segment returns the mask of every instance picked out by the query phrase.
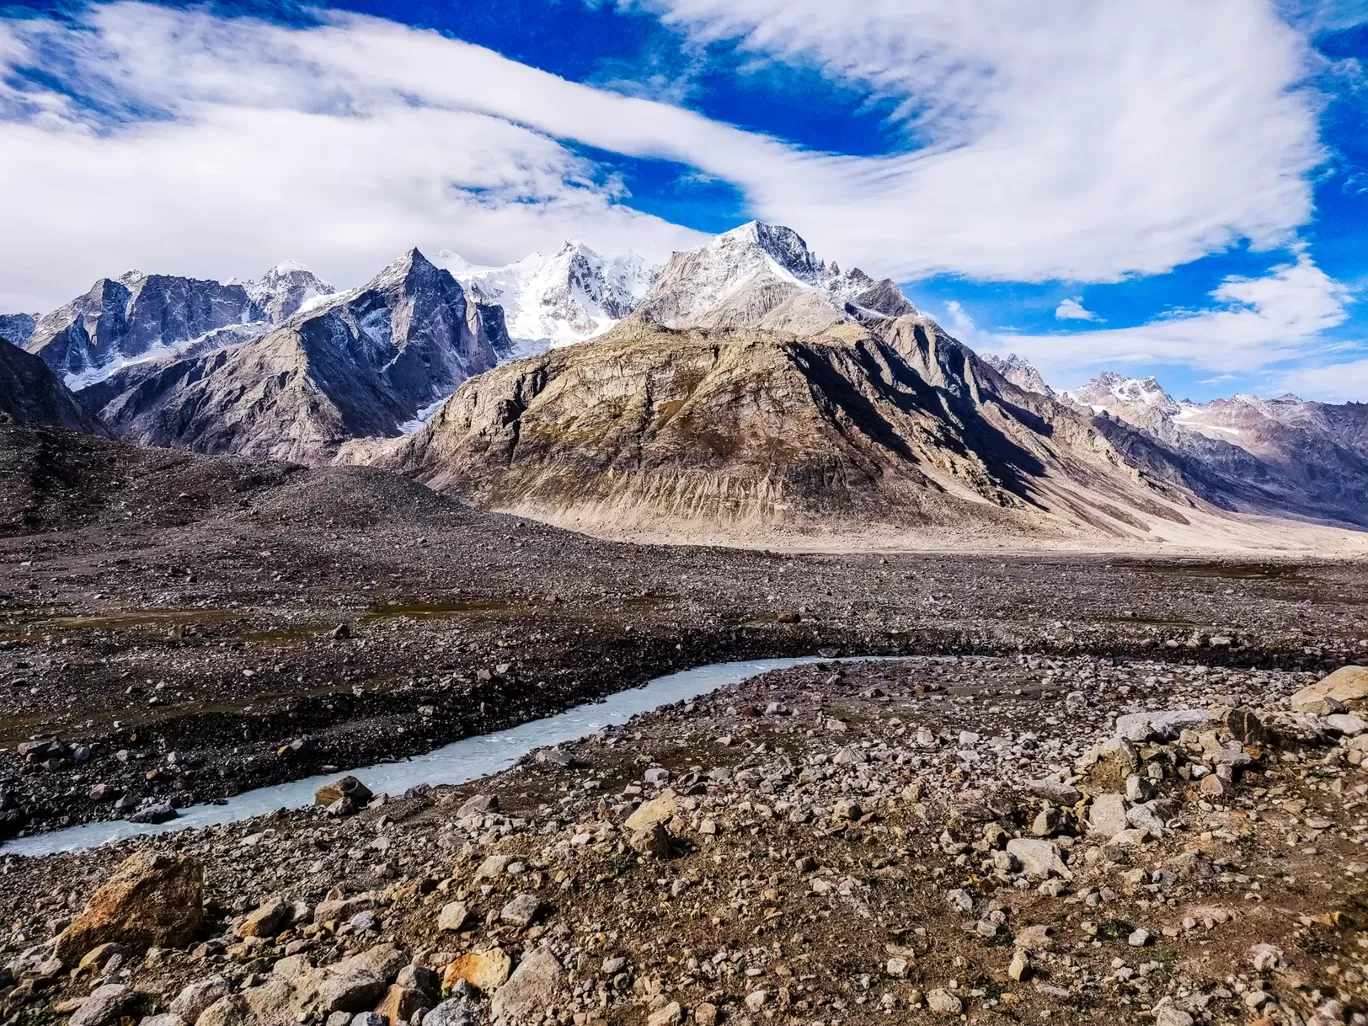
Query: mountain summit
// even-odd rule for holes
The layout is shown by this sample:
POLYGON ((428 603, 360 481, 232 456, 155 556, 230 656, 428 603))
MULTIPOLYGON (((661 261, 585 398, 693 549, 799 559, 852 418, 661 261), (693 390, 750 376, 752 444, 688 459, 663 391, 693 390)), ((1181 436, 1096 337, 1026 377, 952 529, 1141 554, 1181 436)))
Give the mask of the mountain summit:
POLYGON ((537 253, 506 266, 491 268, 475 267, 449 251, 440 253, 437 261, 450 270, 480 303, 496 304, 503 309, 509 334, 523 353, 574 343, 602 334, 635 309, 658 276, 660 269, 632 251, 605 257, 584 244, 571 241, 549 257, 537 253))
POLYGON ((844 271, 819 259, 799 234, 786 227, 751 222, 719 236, 698 249, 674 254, 634 316, 665 328, 756 328, 814 333, 835 324, 854 322, 862 312, 878 316, 914 315, 917 311, 892 281, 876 282, 860 270, 844 271))

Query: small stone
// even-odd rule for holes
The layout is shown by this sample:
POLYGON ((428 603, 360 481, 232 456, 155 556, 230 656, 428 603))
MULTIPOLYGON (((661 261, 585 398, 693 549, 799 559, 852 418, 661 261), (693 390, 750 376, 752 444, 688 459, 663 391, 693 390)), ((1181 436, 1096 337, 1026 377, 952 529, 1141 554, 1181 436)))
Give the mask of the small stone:
POLYGON ((1151 941, 1151 935, 1145 928, 1138 928, 1128 935, 1127 940, 1130 947, 1144 947, 1151 941))
POLYGON ((744 1000, 746 1007, 752 1011, 758 1011, 768 1003, 770 996, 769 992, 764 989, 759 989, 749 993, 744 1000))
POLYGON ((1096 796, 1089 809, 1088 824, 1089 833, 1109 839, 1127 828, 1126 805, 1124 796, 1119 793, 1107 793, 1096 796))
POLYGON ((1154 1026, 1193 1026, 1195 1020, 1192 1015, 1171 1005, 1165 1005, 1155 1011, 1154 1026))
POLYGON ((939 1015, 960 1015, 963 1010, 963 1003, 961 999, 944 988, 935 988, 926 993, 925 1000, 929 1010, 939 1015))
POLYGON ((1018 948, 1015 952, 1008 968, 1008 975, 1013 980, 1019 982, 1025 979, 1029 969, 1029 959, 1025 952, 1018 948))
POLYGON ((469 914, 466 904, 457 900, 444 905, 438 916, 438 930, 451 932, 460 931, 465 924, 469 914))
POLYGON ((540 913, 543 907, 541 899, 535 894, 524 892, 513 897, 509 902, 505 904, 500 913, 501 921, 520 928, 525 928, 531 925, 540 913))

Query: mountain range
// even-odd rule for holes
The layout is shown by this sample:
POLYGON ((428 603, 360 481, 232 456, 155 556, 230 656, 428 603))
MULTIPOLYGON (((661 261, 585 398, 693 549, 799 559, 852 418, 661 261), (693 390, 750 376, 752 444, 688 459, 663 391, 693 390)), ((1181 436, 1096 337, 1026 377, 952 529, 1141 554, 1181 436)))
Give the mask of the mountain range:
POLYGON ((941 539, 947 544, 1200 545, 1284 545, 1288 518, 1319 525, 1368 527, 1368 408, 1243 397, 1203 405, 1175 401, 1154 381, 1103 375, 1079 389, 1056 394, 1029 363, 1014 356, 980 358, 917 309, 894 283, 822 260, 789 228, 751 222, 656 266, 630 253, 606 257, 576 243, 499 268, 477 267, 444 250, 435 264, 413 249, 359 288, 338 292, 298 264, 282 264, 256 281, 222 283, 133 272, 97 283, 87 294, 40 318, 12 317, 0 324, 52 373, 25 386, 49 397, 12 416, 109 433, 130 443, 312 463, 365 463, 404 474, 471 502, 605 535, 749 543, 786 539, 802 545, 941 539))

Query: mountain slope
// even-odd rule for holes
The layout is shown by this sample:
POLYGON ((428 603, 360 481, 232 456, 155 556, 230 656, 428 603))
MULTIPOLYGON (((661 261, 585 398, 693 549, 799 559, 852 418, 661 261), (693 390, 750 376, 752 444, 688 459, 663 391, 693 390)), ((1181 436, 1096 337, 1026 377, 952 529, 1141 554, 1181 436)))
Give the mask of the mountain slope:
POLYGON ((271 269, 258 281, 228 283, 130 271, 116 279, 101 279, 86 294, 39 318, 22 344, 30 352, 39 356, 74 388, 88 387, 131 364, 170 357, 194 355, 261 336, 310 302, 336 291, 302 265, 288 262, 271 269))
POLYGON ((21 422, 54 426, 85 433, 102 435, 108 432, 91 411, 79 401, 42 360, 0 338, 0 414, 21 422))
POLYGON ((24 314, 0 314, 0 339, 4 339, 17 346, 23 346, 31 336, 36 326, 38 315, 24 314))
POLYGON ((1170 461, 1183 465, 1185 485, 1222 507, 1243 512, 1368 527, 1368 404, 1333 405, 1302 401, 1293 395, 1271 400, 1245 394, 1201 404, 1173 399, 1154 378, 1136 379, 1108 372, 1065 394, 1068 399, 1101 414, 1099 429, 1111 434, 1119 433, 1104 420, 1141 430, 1168 450, 1170 461))
POLYGON ((363 287, 315 301, 280 327, 257 339, 194 357, 163 361, 149 373, 113 378, 88 390, 90 399, 119 438, 141 444, 313 462, 328 459, 340 443, 357 436, 394 436, 425 407, 451 393, 465 379, 497 363, 496 343, 504 343, 501 313, 469 302, 457 281, 412 249, 363 287))
POLYGON ((739 541, 794 537, 871 537, 908 532, 992 543, 1011 538, 1100 539, 1129 544, 1157 532, 1181 534, 1195 516, 1216 515, 1181 488, 1147 480, 1129 467, 1085 417, 1042 397, 1022 392, 925 318, 907 316, 871 329, 850 323, 812 336, 758 330, 665 330, 633 319, 598 340, 507 365, 466 383, 417 435, 385 446, 350 446, 342 457, 404 472, 481 505, 600 534, 739 541))

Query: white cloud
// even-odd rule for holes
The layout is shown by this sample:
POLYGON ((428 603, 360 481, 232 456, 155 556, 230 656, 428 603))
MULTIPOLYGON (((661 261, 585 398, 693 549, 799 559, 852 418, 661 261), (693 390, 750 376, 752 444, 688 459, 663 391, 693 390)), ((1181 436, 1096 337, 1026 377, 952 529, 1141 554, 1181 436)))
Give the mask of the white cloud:
POLYGON ((1286 245, 1312 214, 1308 173, 1321 159, 1315 97, 1297 88, 1308 71, 1309 49, 1266 0, 1155 0, 1146 4, 1004 3, 999 0, 863 0, 859 5, 816 0, 619 0, 654 11, 697 41, 729 42, 752 56, 816 67, 829 77, 898 102, 897 122, 927 147, 900 158, 820 163, 816 190, 775 182, 750 193, 760 213, 800 224, 823 248, 839 243, 848 255, 908 278, 939 270, 1003 280, 1105 280, 1162 272, 1245 238, 1261 249, 1286 245))
POLYGON ((1064 298, 1057 307, 1054 314, 1055 318, 1061 320, 1071 320, 1100 321, 1101 319, 1097 314, 1083 307, 1079 298, 1064 298))
POLYGON ((607 250, 635 247, 658 257, 695 244, 703 236, 622 204, 618 186, 550 135, 483 110, 480 102, 418 104, 387 75, 363 66, 355 52, 391 32, 444 51, 492 88, 518 89, 517 76, 538 73, 474 47, 376 22, 301 33, 248 21, 223 21, 201 14, 119 4, 89 13, 99 32, 74 32, 52 22, 0 23, 0 64, 18 65, 58 51, 68 86, 98 96, 105 105, 156 110, 158 117, 109 122, 56 94, 39 90, 0 97, 0 111, 24 108, 22 119, 0 122, 0 221, 6 228, 0 254, 0 309, 50 309, 89 287, 92 280, 133 266, 209 277, 252 276, 284 257, 298 257, 341 286, 362 282, 406 247, 452 248, 479 262, 505 262, 575 237, 607 250))
POLYGON ((1348 362, 1318 366, 1303 366, 1277 372, 1271 377, 1272 389, 1275 393, 1291 392, 1305 398, 1317 399, 1328 402, 1368 401, 1368 357, 1348 362))
POLYGON ((47 306, 128 263, 217 276, 253 273, 284 255, 299 256, 342 284, 357 280, 405 245, 455 249, 477 261, 503 261, 573 234, 603 249, 633 245, 658 254, 693 243, 698 235, 637 211, 612 179, 568 149, 567 140, 634 157, 665 158, 738 186, 757 215, 794 226, 826 254, 902 280, 942 271, 998 280, 1107 280, 1162 271, 1245 238, 1257 246, 1283 245, 1311 213, 1307 172, 1320 158, 1313 98, 1294 89, 1303 72, 1304 44, 1264 3, 1242 0, 1086 6, 887 0, 842 5, 820 0, 653 0, 652 7, 699 42, 727 37, 759 57, 815 64, 828 75, 898 100, 901 122, 925 147, 887 158, 816 154, 667 104, 572 83, 463 42, 376 19, 331 14, 323 27, 296 29, 132 2, 88 8, 79 27, 51 21, 0 22, 0 72, 36 62, 65 88, 0 92, 0 215, 8 242, 0 256, 0 306, 47 306), (94 118, 61 94, 83 90, 120 115, 94 118))
POLYGON ((1141 326, 1044 335, 986 332, 973 326, 977 343, 992 351, 1014 351, 1036 363, 1053 380, 1080 378, 1094 368, 1128 365, 1178 365, 1223 373, 1251 373, 1325 349, 1323 333, 1346 322, 1353 293, 1319 269, 1304 248, 1297 249, 1292 262, 1271 268, 1268 273, 1258 278, 1229 277, 1210 294, 1215 303, 1207 309, 1176 312, 1141 326))

